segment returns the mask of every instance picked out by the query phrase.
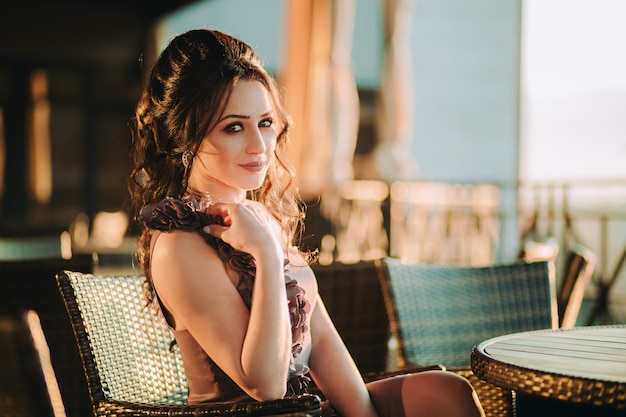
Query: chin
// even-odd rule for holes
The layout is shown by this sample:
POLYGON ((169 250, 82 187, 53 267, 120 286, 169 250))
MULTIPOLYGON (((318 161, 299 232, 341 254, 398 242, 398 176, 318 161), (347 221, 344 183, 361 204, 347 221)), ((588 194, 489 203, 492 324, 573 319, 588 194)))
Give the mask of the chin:
POLYGON ((241 184, 241 187, 238 187, 248 192, 252 191, 257 190, 263 185, 263 181, 257 182, 259 181, 255 182, 250 182, 245 184, 241 184))

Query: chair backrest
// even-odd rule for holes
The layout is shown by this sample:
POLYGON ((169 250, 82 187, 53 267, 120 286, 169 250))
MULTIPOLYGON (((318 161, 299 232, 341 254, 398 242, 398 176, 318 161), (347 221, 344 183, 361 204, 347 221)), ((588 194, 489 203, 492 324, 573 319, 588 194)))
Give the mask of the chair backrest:
POLYGON ((386 370, 386 362, 390 332, 386 309, 378 277, 378 265, 373 261, 362 261, 352 264, 345 264, 337 262, 329 265, 314 264, 312 267, 317 279, 319 292, 334 324, 358 367, 361 372, 377 372, 386 370))
POLYGON ((541 240, 524 240, 518 259, 525 262, 534 262, 546 260, 556 263, 560 248, 558 241, 553 237, 548 237, 541 240))
POLYGON ((547 261, 480 267, 409 263, 402 263, 398 258, 383 258, 384 267, 381 276, 382 285, 393 335, 397 338, 400 352, 400 367, 419 365, 441 364, 445 366, 469 366, 471 349, 485 339, 509 333, 546 328, 555 328, 557 324, 554 269, 553 264, 547 261))
POLYGON ((23 310, 33 310, 38 314, 49 348, 52 365, 55 370, 58 383, 65 405, 68 417, 83 417, 92 411, 78 349, 73 341, 72 328, 62 299, 59 293, 55 277, 57 273, 65 269, 84 272, 92 272, 94 268, 94 261, 91 255, 78 254, 69 259, 51 258, 8 260, 0 260, 0 276, 2 280, 2 291, 0 291, 0 314, 11 315, 19 314, 23 310))
POLYGON ((144 277, 139 275, 117 276, 104 276, 65 271, 57 275, 57 282, 68 313, 79 348, 93 406, 97 406, 99 401, 112 400, 133 403, 172 404, 185 404, 187 397, 187 381, 184 373, 182 358, 178 349, 171 346, 174 337, 161 315, 148 305, 144 296, 144 277))
POLYGON ((564 262, 564 272, 557 296, 559 323, 560 327, 565 328, 570 328, 576 325, 576 321, 580 310, 584 295, 585 289, 593 274, 596 263, 596 258, 595 254, 582 244, 577 244, 568 251, 567 256, 564 262))
POLYGON ((31 310, 26 310, 17 314, 0 314, 0 415, 15 417, 61 417, 66 415, 54 372, 50 361, 48 349, 37 313, 31 310))

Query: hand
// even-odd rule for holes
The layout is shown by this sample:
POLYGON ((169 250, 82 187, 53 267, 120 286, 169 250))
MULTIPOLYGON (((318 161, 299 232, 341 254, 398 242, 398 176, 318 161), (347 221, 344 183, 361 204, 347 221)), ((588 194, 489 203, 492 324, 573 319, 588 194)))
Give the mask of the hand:
POLYGON ((279 240, 278 226, 263 206, 258 203, 247 201, 243 203, 215 203, 206 209, 207 214, 223 217, 224 226, 215 224, 202 228, 205 232, 221 239, 236 249, 250 254, 257 259, 267 253, 276 254, 277 252, 282 253, 282 247, 279 240))

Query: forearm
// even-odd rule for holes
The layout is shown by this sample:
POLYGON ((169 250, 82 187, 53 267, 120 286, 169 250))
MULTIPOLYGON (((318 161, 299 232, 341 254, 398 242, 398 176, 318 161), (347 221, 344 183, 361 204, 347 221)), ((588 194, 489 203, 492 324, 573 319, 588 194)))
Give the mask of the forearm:
POLYGON ((318 304, 312 318, 312 330, 313 343, 310 361, 311 373, 317 385, 334 407, 342 415, 349 417, 355 416, 364 417, 377 417, 366 388, 359 371, 329 318, 322 303, 318 299, 318 304))
POLYGON ((332 351, 317 346, 313 348, 316 359, 311 358, 311 373, 317 385, 336 410, 340 412, 342 416, 377 417, 367 390, 357 369, 349 355, 335 348, 329 347, 332 351), (318 360, 322 357, 331 359, 318 360))
POLYGON ((211 225, 208 230, 210 234, 223 240, 237 250, 250 254, 256 262, 256 268, 250 308, 246 315, 244 327, 235 332, 241 335, 237 346, 232 346, 240 352, 235 358, 239 385, 254 398, 261 400, 282 397, 285 392, 291 352, 291 330, 285 285, 284 266, 285 254, 280 239, 280 228, 260 203, 247 202, 242 204, 218 204, 211 206, 212 214, 220 216, 224 219, 224 226, 211 225))
POLYGON ((256 255, 257 267, 248 327, 242 348, 242 355, 241 360, 243 372, 251 387, 262 387, 258 389, 269 391, 260 396, 282 396, 285 390, 291 352, 291 328, 286 295, 284 275, 284 259, 281 253, 277 254, 268 249, 263 255, 256 255))

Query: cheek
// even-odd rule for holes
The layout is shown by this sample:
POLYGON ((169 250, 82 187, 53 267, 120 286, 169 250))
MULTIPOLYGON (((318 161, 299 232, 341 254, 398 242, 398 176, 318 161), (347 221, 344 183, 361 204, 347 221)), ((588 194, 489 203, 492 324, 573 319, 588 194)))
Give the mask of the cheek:
POLYGON ((207 147, 205 151, 197 154, 193 167, 197 169, 197 174, 202 176, 209 175, 214 175, 219 172, 224 170, 224 166, 227 166, 228 161, 232 159, 227 150, 211 148, 210 151, 207 147))
POLYGON ((213 155, 218 155, 222 153, 223 151, 223 147, 219 143, 215 143, 211 140, 209 138, 205 138, 198 150, 198 153, 202 154, 213 155))
POLYGON ((208 159, 212 160, 212 163, 219 163, 228 158, 232 158, 233 154, 235 154, 237 150, 233 143, 226 142, 220 143, 209 143, 204 144, 198 152, 203 155, 208 159))
POLYGON ((265 140, 266 146, 268 153, 273 153, 277 146, 277 138, 275 134, 271 134, 273 135, 268 135, 265 140))

